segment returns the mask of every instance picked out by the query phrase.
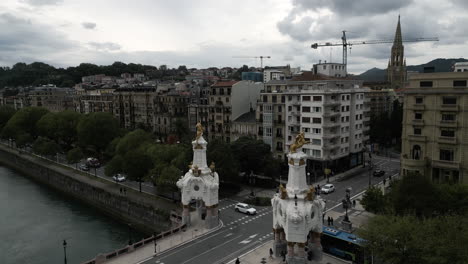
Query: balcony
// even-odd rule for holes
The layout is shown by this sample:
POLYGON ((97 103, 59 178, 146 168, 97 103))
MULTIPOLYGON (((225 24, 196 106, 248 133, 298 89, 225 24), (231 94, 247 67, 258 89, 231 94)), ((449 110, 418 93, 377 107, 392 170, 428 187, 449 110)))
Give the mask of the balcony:
POLYGON ((410 159, 402 159, 402 167, 407 169, 410 168, 423 168, 425 165, 425 160, 423 159, 418 160, 410 159))
POLYGON ((439 160, 433 160, 432 163, 432 167, 434 167, 446 169, 452 169, 459 170, 460 168, 460 163, 458 162, 453 161, 439 160))
POLYGON ((422 119, 414 119, 410 122, 414 125, 424 125, 424 120, 422 119))
POLYGON ((459 111, 459 106, 455 104, 442 104, 440 107, 440 111, 459 111))
POLYGON ((324 139, 328 139, 339 138, 340 136, 340 134, 334 133, 326 133, 328 134, 324 134, 323 137, 324 139))
POLYGON ((425 110, 425 105, 423 104, 413 104, 412 109, 415 110, 425 110))
POLYGON ((456 137, 451 137, 439 136, 438 139, 438 143, 447 144, 457 144, 457 142, 456 137))
POLYGON ((323 127, 324 128, 330 128, 339 127, 340 125, 340 123, 336 122, 331 122, 323 124, 322 128, 323 127))
POLYGON ((323 105, 326 106, 337 106, 341 104, 340 101, 334 100, 328 100, 324 101, 323 105))
POLYGON ((408 139, 412 141, 422 142, 426 142, 427 140, 426 136, 418 135, 408 135, 408 139))
POLYGON ((340 147, 340 146, 336 144, 338 143, 333 144, 327 143, 329 144, 325 144, 323 147, 323 150, 327 151, 331 151, 337 149, 341 148, 340 147))
POLYGON ((438 125, 438 126, 443 127, 453 128, 457 128, 458 124, 457 125, 457 121, 453 120, 441 120, 439 124, 438 125))
POLYGON ((327 112, 326 111, 323 115, 323 117, 333 117, 338 116, 342 113, 339 112, 331 111, 327 112))

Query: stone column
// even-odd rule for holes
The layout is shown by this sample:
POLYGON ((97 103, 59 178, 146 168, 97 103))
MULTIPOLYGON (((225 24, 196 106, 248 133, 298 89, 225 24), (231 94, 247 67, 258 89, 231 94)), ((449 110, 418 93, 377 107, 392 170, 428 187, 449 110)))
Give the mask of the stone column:
POLYGON ((322 254, 323 254, 322 250, 321 241, 320 236, 321 238, 321 233, 311 231, 310 233, 309 246, 309 251, 313 252, 312 253, 313 258, 312 260, 318 263, 322 261, 322 254))
POLYGON ((206 209, 205 225, 207 229, 211 229, 217 226, 219 222, 219 219, 217 211, 216 205, 211 205, 213 206, 207 206, 206 209))
POLYGON ((287 254, 288 258, 290 257, 294 257, 295 255, 294 251, 294 247, 295 243, 293 242, 287 242, 287 254))
POLYGON ((297 257, 301 258, 305 258, 305 243, 297 243, 298 247, 297 254, 296 253, 297 257))
POLYGON ((183 204, 182 219, 182 224, 187 224, 185 225, 190 226, 190 214, 189 205, 187 205, 183 204))
POLYGON ((276 228, 278 229, 273 228, 273 239, 274 237, 273 249, 275 257, 281 257, 281 254, 283 251, 286 252, 285 244, 281 239, 281 234, 283 230, 282 228, 276 228))

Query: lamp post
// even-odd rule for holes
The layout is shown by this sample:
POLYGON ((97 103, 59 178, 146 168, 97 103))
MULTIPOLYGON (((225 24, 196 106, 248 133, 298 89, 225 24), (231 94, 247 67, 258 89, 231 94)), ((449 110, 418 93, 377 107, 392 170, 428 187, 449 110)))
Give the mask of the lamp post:
POLYGON ((67 264, 67 260, 66 249, 67 244, 66 240, 63 240, 64 255, 64 264, 67 264))
POLYGON ((126 224, 128 225, 128 234, 129 240, 128 245, 131 245, 132 244, 131 233, 131 224, 130 223, 126 224))
POLYGON ((153 233, 154 248, 154 250, 155 256, 157 253, 157 244, 156 237, 156 233, 153 233))
POLYGON ((311 182, 310 177, 310 172, 307 172, 307 180, 310 185, 310 180, 311 182))

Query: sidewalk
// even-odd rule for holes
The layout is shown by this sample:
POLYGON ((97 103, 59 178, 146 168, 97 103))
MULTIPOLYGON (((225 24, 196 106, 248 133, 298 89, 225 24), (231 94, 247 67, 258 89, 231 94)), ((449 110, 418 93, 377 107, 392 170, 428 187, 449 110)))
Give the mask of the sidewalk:
MULTIPOLYGON (((272 240, 241 256, 239 258, 241 264, 254 264, 260 263, 267 264, 284 264, 281 257, 277 257, 269 258, 269 250, 273 245, 273 240, 272 240)), ((352 263, 347 261, 331 256, 327 254, 323 254, 322 264, 335 264, 352 263)), ((233 264, 235 263, 235 259, 226 263, 233 264)))
POLYGON ((161 239, 156 241, 157 242, 156 249, 154 243, 148 244, 141 247, 132 252, 118 257, 105 262, 103 263, 110 264, 131 264, 140 263, 149 259, 154 256, 156 251, 158 255, 170 249, 176 248, 204 235, 206 235, 217 230, 223 226, 221 220, 219 226, 213 229, 207 229, 201 226, 204 222, 198 218, 197 211, 194 212, 191 212, 192 226, 183 231, 161 239))

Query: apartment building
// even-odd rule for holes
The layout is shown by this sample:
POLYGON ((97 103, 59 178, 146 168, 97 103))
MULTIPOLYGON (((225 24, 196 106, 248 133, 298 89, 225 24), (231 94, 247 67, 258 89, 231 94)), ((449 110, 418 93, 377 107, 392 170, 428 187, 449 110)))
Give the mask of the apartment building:
POLYGON ((207 129, 210 140, 220 139, 226 142, 231 142, 231 129, 232 121, 236 119, 245 113, 250 111, 256 107, 256 101, 260 93, 264 86, 263 83, 257 83, 250 81, 224 81, 215 83, 211 86, 211 90, 208 99, 209 116, 207 129))
POLYGON ((69 88, 47 87, 37 87, 23 93, 22 96, 25 101, 24 105, 26 106, 41 107, 45 108, 52 112, 59 112, 67 110, 74 110, 74 105, 73 101, 75 93, 73 89, 69 88))
POLYGON ((300 76, 293 78, 287 85, 287 90, 284 94, 286 98, 285 106, 286 114, 285 140, 287 147, 293 143, 297 134, 303 131, 310 144, 304 145, 303 150, 308 156, 307 164, 309 172, 319 175, 323 174, 326 167, 335 172, 344 171, 357 166, 363 164, 363 154, 368 136, 368 127, 369 117, 365 115, 369 110, 367 106, 365 94, 369 91, 362 86, 362 81, 345 78, 334 77, 314 74, 313 72, 305 72, 300 76))
POLYGON ((152 87, 137 87, 133 88, 119 88, 114 91, 113 108, 114 115, 119 122, 121 127, 129 129, 141 128, 154 130, 154 99, 156 95, 156 89, 152 87))
POLYGON ((94 93, 90 94, 76 95, 74 102, 75 106, 75 111, 85 114, 96 112, 107 112, 112 114, 114 113, 113 109, 114 103, 114 97, 113 93, 109 93, 97 94, 94 93))
POLYGON ((169 90, 166 92, 161 92, 157 94, 154 98, 154 126, 153 131, 161 136, 166 136, 170 134, 175 132, 175 124, 177 119, 183 119, 183 122, 187 122, 189 100, 190 98, 190 92, 178 91, 174 88, 169 90))
POLYGON ((375 116, 380 116, 383 114, 387 114, 389 117, 393 110, 394 101, 398 99, 395 92, 391 89, 374 90, 370 89, 367 94, 369 109, 370 109, 369 114, 375 116))
MULTIPOLYGON (((206 128, 208 127, 209 111, 210 111, 208 102, 208 98, 210 93, 210 87, 208 86, 196 85, 192 87, 191 92, 190 101, 188 107, 188 122, 189 128, 194 134, 196 131, 196 124, 199 122, 206 128)), ((205 129, 204 133, 205 137, 209 138, 209 130, 210 129, 205 129)))
POLYGON ((284 94, 287 88, 288 82, 285 80, 277 81, 279 80, 271 80, 267 82, 266 81, 264 89, 260 93, 259 99, 257 101, 256 116, 258 135, 259 139, 262 139, 264 143, 270 145, 274 158, 283 159, 284 157, 286 145, 285 144, 285 102, 286 98, 284 94))
POLYGON ((468 131, 468 114, 467 110, 468 104, 468 89, 467 84, 468 72, 447 72, 445 73, 425 73, 412 75, 409 80, 409 86, 405 89, 404 94, 401 171, 402 176, 411 172, 421 173, 436 183, 468 183, 468 131))

